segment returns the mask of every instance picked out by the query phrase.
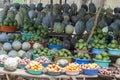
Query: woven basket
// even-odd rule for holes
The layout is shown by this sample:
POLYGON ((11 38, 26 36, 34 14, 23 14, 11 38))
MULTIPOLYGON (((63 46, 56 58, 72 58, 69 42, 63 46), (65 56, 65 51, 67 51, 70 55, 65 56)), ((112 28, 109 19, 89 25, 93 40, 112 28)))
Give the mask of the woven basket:
POLYGON ((0 29, 1 31, 6 32, 16 32, 17 31, 17 27, 9 26, 1 26, 0 29))

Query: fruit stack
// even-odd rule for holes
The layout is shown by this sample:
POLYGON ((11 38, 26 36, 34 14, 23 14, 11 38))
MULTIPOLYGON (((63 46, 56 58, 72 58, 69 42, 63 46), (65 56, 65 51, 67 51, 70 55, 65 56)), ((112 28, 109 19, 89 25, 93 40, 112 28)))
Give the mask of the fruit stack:
POLYGON ((82 65, 82 68, 83 74, 90 75, 97 75, 98 74, 98 70, 100 67, 95 63, 88 63, 90 64, 86 64, 82 65))
POLYGON ((38 75, 38 74, 42 74, 42 70, 45 68, 42 66, 43 65, 36 61, 32 61, 25 67, 27 68, 27 72, 31 74, 38 75))
POLYGON ((107 52, 103 52, 102 54, 97 54, 94 59, 93 59, 95 63, 99 65, 101 67, 108 67, 111 61, 109 56, 107 52))
POLYGON ((56 38, 52 38, 48 40, 48 48, 51 49, 58 49, 58 50, 62 49, 62 41, 56 38))
POLYGON ((70 63, 65 67, 65 71, 67 75, 77 75, 81 72, 79 71, 82 71, 81 65, 74 63, 70 63))
POLYGON ((88 64, 90 62, 91 58, 89 54, 87 53, 79 52, 75 55, 74 56, 73 61, 79 64, 88 64))
POLYGON ((120 54, 120 46, 116 40, 112 40, 111 43, 108 44, 108 53, 111 55, 115 55, 119 56, 120 54))

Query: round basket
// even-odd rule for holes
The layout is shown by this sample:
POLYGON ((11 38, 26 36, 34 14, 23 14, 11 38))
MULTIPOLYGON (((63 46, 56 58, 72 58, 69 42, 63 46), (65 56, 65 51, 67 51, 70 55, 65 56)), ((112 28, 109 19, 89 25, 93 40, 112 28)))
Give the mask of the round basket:
POLYGON ((45 69, 49 64, 52 64, 50 62, 46 63, 44 62, 40 62, 45 69))
POLYGON ((83 74, 88 75, 97 75, 98 73, 98 69, 91 70, 89 69, 82 69, 83 73, 83 74))
POLYGON ((97 59, 93 58, 93 61, 101 67, 108 67, 111 61, 99 60, 95 60, 97 59))
POLYGON ((54 45, 48 44, 48 48, 51 49, 58 49, 58 50, 62 49, 62 45, 54 45))
POLYGON ((92 53, 95 54, 100 54, 106 51, 104 50, 106 49, 100 49, 92 48, 92 53))
POLYGON ((88 53, 90 51, 86 50, 75 49, 79 52, 88 53))
POLYGON ((42 74, 42 70, 38 70, 38 71, 27 69, 27 72, 30 74, 34 75, 38 75, 42 74))
POLYGON ((80 71, 65 71, 66 74, 72 76, 79 75, 80 73, 80 71))
POLYGON ((72 61, 72 57, 61 57, 55 56, 54 58, 54 62, 56 62, 61 59, 66 59, 68 62, 69 63, 73 62, 72 61))
POLYGON ((49 72, 48 70, 47 74, 51 76, 57 76, 61 75, 61 72, 49 72))
POLYGON ((119 57, 120 53, 120 49, 114 49, 108 48, 108 53, 111 55, 118 55, 119 57))
POLYGON ((4 32, 16 32, 17 31, 17 27, 11 26, 1 26, 1 29, 0 30, 4 32))
POLYGON ((28 39, 32 37, 33 35, 34 34, 22 33, 21 32, 22 36, 23 36, 28 39))
POLYGON ((73 58, 73 62, 75 62, 79 64, 87 64, 91 61, 90 60, 82 59, 77 58, 73 58))

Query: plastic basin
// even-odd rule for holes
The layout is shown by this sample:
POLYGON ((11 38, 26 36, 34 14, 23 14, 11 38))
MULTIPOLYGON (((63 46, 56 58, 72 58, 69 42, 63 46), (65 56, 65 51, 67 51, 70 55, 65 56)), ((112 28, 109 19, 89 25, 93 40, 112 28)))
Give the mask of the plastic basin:
POLYGON ((82 59, 77 58, 73 58, 73 62, 75 62, 79 64, 87 64, 91 61, 90 60, 82 59))
POLYGON ((109 67, 109 65, 111 61, 99 60, 95 60, 97 59, 93 58, 93 61, 101 67, 109 67))
POLYGON ((30 74, 34 75, 38 75, 42 74, 42 70, 38 70, 38 71, 27 69, 27 72, 30 74))
POLYGON ((22 36, 23 36, 28 39, 32 37, 33 35, 34 34, 22 33, 21 32, 22 36))
POLYGON ((106 51, 104 50, 106 49, 100 49, 92 48, 92 53, 95 54, 100 54, 106 51))
POLYGON ((108 48, 108 53, 111 55, 118 55, 119 57, 120 53, 120 49, 114 49, 108 48))
POLYGON ((47 74, 51 76, 57 76, 61 75, 61 72, 49 72, 48 70, 47 74))
POLYGON ((83 73, 83 74, 88 75, 97 75, 98 73, 98 69, 91 70, 89 69, 82 69, 83 73))
POLYGON ((42 66, 46 68, 50 63, 51 65, 51 63, 39 62, 43 65, 42 66))
POLYGON ((66 71, 66 74, 72 76, 79 75, 80 73, 80 71, 66 71))
POLYGON ((62 45, 54 45, 48 44, 48 48, 51 49, 58 49, 58 50, 62 49, 62 45))

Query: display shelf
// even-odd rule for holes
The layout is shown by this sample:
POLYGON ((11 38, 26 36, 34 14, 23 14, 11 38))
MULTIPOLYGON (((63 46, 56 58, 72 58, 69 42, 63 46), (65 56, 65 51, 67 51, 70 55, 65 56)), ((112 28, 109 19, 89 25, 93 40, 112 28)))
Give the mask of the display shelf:
MULTIPOLYGON (((36 79, 40 79, 47 78, 51 80, 60 79, 71 79, 69 80, 73 79, 71 80, 77 80, 77 78, 83 78, 83 80, 86 80, 86 78, 98 78, 98 75, 86 75, 82 74, 74 76, 69 76, 64 74, 59 76, 50 76, 45 74, 39 75, 33 75, 26 73, 26 71, 22 69, 17 69, 16 71, 12 72, 10 72, 3 69, 5 68, 0 67, 0 74, 14 75, 16 75, 17 77, 17 75, 22 77, 25 78, 34 79, 32 78, 36 79)), ((120 78, 120 75, 115 75, 116 78, 120 78)))

